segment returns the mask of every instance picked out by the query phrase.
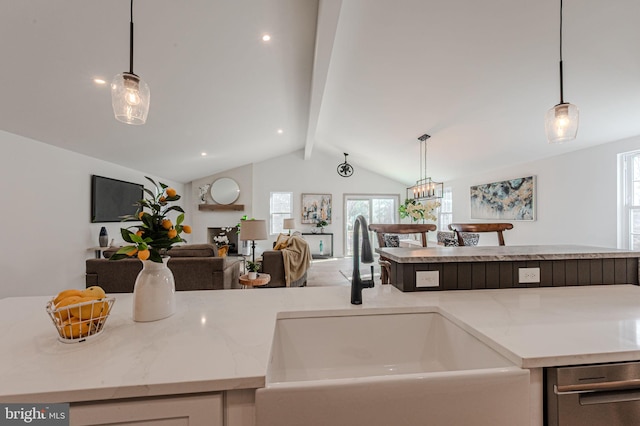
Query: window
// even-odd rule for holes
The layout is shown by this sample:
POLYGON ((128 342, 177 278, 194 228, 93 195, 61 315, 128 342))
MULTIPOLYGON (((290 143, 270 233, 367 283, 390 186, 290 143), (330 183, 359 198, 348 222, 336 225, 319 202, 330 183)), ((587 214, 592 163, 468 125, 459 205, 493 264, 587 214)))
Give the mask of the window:
POLYGON ((438 212, 438 220, 437 225, 439 231, 449 231, 448 225, 452 222, 452 192, 451 188, 445 188, 443 192, 443 196, 441 200, 441 205, 438 212))
MULTIPOLYGON (((352 256, 353 252, 353 225, 357 216, 360 215, 364 216, 368 223, 375 223, 386 224, 397 223, 398 217, 399 198, 398 195, 365 195, 351 194, 345 196, 345 201, 344 206, 345 212, 344 216, 346 219, 344 224, 345 228, 344 237, 345 256, 352 256)), ((371 241, 376 241, 376 237, 370 232, 371 241)))
POLYGON ((270 192, 270 234, 274 234, 283 233, 283 221, 285 218, 289 218, 293 216, 293 193, 289 192, 270 192))
POLYGON ((621 198, 619 202, 620 221, 619 226, 620 232, 618 246, 625 249, 640 250, 640 151, 634 151, 619 155, 619 176, 621 192, 621 198))

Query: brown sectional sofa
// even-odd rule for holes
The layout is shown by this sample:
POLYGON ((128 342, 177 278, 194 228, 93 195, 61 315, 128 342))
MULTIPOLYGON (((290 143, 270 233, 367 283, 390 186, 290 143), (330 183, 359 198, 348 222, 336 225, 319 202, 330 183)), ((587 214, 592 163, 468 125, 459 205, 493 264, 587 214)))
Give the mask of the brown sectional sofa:
MULTIPOLYGON (((176 291, 189 290, 211 290, 240 288, 238 281, 241 263, 241 257, 215 257, 218 248, 211 244, 191 244, 172 248, 167 254, 171 257, 168 262, 168 266, 174 274, 176 291)), ((87 259, 86 264, 86 286, 99 285, 108 293, 123 293, 132 292, 137 275, 142 269, 142 263, 136 259, 125 259, 114 261, 107 259, 87 259)), ((105 256, 109 256, 117 250, 115 247, 113 251, 105 250, 105 256)))

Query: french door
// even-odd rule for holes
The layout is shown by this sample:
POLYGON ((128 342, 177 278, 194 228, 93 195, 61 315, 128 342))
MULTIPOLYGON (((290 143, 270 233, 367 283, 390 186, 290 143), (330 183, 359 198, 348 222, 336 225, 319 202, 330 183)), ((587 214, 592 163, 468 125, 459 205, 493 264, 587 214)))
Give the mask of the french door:
MULTIPOLYGON (((367 223, 387 224, 398 223, 399 195, 363 194, 344 194, 344 215, 345 219, 344 224, 345 228, 343 233, 344 237, 345 256, 353 256, 353 238, 354 222, 358 215, 362 215, 366 219, 367 223)), ((376 246, 375 241, 377 241, 374 234, 370 233, 372 247, 376 246)))

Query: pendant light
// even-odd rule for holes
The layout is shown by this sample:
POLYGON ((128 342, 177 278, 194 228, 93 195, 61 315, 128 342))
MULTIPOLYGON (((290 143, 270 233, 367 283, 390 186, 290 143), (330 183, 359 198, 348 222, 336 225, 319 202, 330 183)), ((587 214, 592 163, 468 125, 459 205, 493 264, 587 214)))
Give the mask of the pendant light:
POLYGON ((562 48, 562 39, 563 1, 560 0, 560 60, 559 64, 560 76, 560 103, 556 105, 547 112, 545 120, 545 124, 547 139, 549 143, 560 143, 575 139, 577 134, 579 118, 579 112, 577 106, 564 102, 563 91, 563 71, 562 48))
POLYGON ((133 38, 134 31, 133 16, 133 0, 131 0, 130 13, 130 67, 129 72, 123 72, 115 76, 111 84, 112 104, 116 120, 127 124, 138 125, 144 124, 147 118, 150 100, 150 93, 149 86, 137 75, 133 71, 133 49, 134 45, 133 38))
POLYGON ((407 188, 407 199, 412 199, 417 201, 437 199, 442 198, 443 190, 443 183, 434 181, 427 175, 427 140, 431 137, 428 134, 424 134, 417 138, 420 142, 421 154, 421 163, 420 178, 414 186, 407 188))
POLYGON ((339 164, 337 168, 337 172, 340 176, 345 177, 349 177, 353 174, 354 170, 353 166, 351 165, 347 162, 347 158, 348 154, 344 152, 345 159, 344 163, 339 164))

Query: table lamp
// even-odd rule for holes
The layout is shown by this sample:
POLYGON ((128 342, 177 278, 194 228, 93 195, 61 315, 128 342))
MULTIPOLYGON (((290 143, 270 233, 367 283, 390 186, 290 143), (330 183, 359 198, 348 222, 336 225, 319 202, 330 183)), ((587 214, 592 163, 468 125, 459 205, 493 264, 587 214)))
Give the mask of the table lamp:
POLYGON ((266 221, 264 220, 242 220, 241 222, 239 239, 245 241, 252 241, 252 262, 255 263, 255 240, 267 240, 266 221))
POLYGON ((295 219, 293 218, 285 218, 283 221, 283 229, 285 229, 289 230, 289 235, 291 235, 291 229, 295 229, 295 219))

